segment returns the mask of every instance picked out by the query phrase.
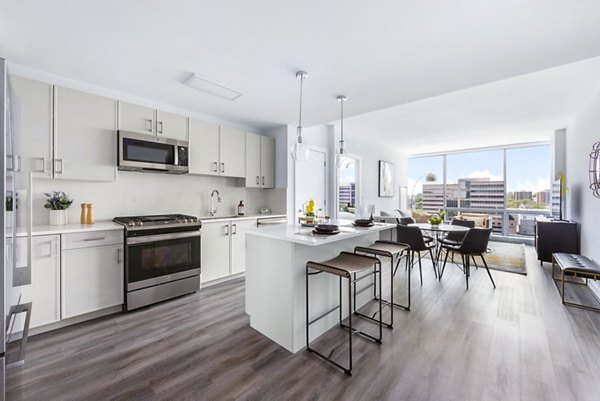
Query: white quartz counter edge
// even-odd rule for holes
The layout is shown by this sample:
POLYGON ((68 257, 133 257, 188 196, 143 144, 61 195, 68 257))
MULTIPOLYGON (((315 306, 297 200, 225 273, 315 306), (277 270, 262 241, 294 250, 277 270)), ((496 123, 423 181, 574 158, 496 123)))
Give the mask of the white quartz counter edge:
MULTIPOLYGON (((85 232, 90 232, 112 230, 123 230, 123 226, 116 224, 111 221, 98 221, 95 223, 90 225, 76 224, 71 224, 56 226, 45 225, 43 226, 34 226, 32 229, 32 235, 36 236, 45 235, 51 235, 72 233, 85 232)), ((27 227, 17 227, 17 237, 22 237, 27 235, 27 227)), ((9 227, 6 231, 7 236, 11 235, 11 230, 9 227)))
POLYGON ((312 234, 312 228, 303 227, 297 224, 293 224, 279 225, 271 227, 258 228, 247 231, 247 235, 254 235, 271 239, 280 240, 308 246, 317 246, 331 243, 371 233, 395 228, 396 224, 376 223, 373 227, 367 228, 363 228, 355 227, 350 224, 342 224, 340 226, 340 233, 335 235, 327 236, 317 236, 312 234))
POLYGON ((287 215, 277 215, 279 214, 271 215, 264 215, 258 214, 256 215, 247 215, 236 217, 228 216, 218 217, 220 216, 211 217, 213 216, 203 217, 198 218, 204 223, 220 222, 227 221, 251 220, 269 218, 283 218, 287 215))

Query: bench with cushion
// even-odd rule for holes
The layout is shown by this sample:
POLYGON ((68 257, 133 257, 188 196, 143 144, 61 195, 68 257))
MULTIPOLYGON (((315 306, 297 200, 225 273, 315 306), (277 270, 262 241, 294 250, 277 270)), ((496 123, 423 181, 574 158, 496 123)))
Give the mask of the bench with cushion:
POLYGON ((582 284, 587 285, 589 279, 591 278, 595 280, 600 279, 600 265, 586 257, 578 254, 560 253, 553 253, 552 272, 552 276, 554 280, 561 280, 561 299, 563 304, 567 305, 596 311, 600 311, 600 308, 565 301, 565 277, 582 278, 586 280, 584 282, 569 281, 575 284, 582 284), (555 277, 555 268, 556 264, 561 269, 561 277, 555 277))

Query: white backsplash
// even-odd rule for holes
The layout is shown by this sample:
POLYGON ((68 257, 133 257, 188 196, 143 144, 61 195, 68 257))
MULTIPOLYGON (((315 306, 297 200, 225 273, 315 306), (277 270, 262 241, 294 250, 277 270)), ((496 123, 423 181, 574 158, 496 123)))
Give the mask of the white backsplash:
MULTIPOLYGON (((114 182, 93 182, 62 180, 33 179, 33 225, 48 225, 48 210, 43 207, 45 200, 44 192, 63 191, 75 200, 73 205, 68 209, 68 223, 78 223, 80 218, 80 203, 92 203, 94 207, 94 216, 96 220, 110 220, 116 216, 139 215, 170 213, 182 213, 200 217, 209 215, 210 195, 214 189, 220 190, 222 201, 218 206, 218 215, 236 214, 239 201, 243 200, 246 207, 246 214, 258 213, 261 207, 269 207, 274 214, 285 214, 285 189, 266 189, 244 188, 242 179, 203 176, 155 174, 119 171, 118 180, 114 182)), ((25 211, 26 200, 25 191, 18 191, 19 211, 25 211)), ((19 213, 18 226, 26 225, 26 213, 19 213)))

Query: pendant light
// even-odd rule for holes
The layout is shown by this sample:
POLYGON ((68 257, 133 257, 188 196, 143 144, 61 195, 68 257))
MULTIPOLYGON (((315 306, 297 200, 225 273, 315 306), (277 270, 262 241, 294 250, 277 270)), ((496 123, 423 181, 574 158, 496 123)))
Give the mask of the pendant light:
POLYGON ((297 71, 296 76, 300 81, 300 96, 299 119, 299 123, 297 129, 297 136, 296 141, 292 146, 290 150, 291 156, 293 160, 298 161, 307 161, 309 157, 309 151, 308 147, 304 144, 302 136, 302 97, 303 81, 308 77, 308 73, 304 71, 297 71))
POLYGON ((341 138, 339 142, 340 146, 338 152, 336 152, 336 163, 338 167, 341 167, 342 162, 342 158, 345 157, 346 153, 344 147, 343 112, 343 105, 347 98, 345 95, 341 95, 337 97, 337 99, 341 105, 341 117, 340 130, 341 138))

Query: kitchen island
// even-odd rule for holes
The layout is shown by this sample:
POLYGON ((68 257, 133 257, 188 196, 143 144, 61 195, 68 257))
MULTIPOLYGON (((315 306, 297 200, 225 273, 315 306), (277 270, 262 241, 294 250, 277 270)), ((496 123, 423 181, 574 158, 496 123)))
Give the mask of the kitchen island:
MULTIPOLYGON (((335 257, 342 251, 353 251, 355 246, 366 246, 381 238, 389 241, 391 231, 396 225, 377 222, 373 227, 365 228, 354 227, 351 221, 342 220, 337 223, 340 227, 340 233, 332 236, 319 236, 312 234, 312 229, 292 224, 256 229, 246 233, 246 311, 250 317, 250 326, 291 352, 297 352, 306 346, 305 329, 305 266, 307 261, 323 261, 335 257)), ((336 306, 339 300, 338 277, 325 273, 310 277, 310 303, 311 319, 336 306)), ((311 326, 311 341, 338 323, 338 313, 334 312, 311 326)), ((372 291, 366 290, 357 296, 357 308, 363 305, 373 298, 372 291)), ((372 280, 366 279, 359 283, 359 290, 372 284, 372 280)), ((347 317, 348 305, 344 304, 343 315, 347 317)), ((345 295, 347 290, 345 284, 342 288, 345 295)))

